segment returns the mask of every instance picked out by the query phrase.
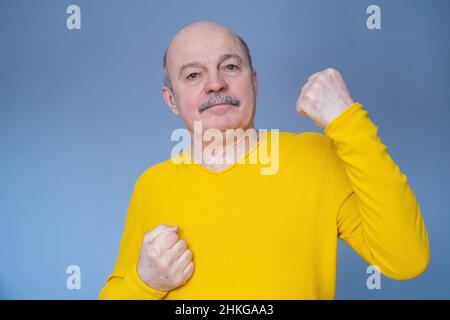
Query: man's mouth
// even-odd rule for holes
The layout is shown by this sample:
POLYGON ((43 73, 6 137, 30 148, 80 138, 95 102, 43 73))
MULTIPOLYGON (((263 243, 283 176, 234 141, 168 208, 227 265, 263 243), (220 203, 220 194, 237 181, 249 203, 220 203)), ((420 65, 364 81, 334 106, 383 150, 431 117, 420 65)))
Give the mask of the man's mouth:
POLYGON ((229 106, 238 107, 237 105, 222 103, 224 104, 215 104, 199 108, 199 112, 201 113, 211 108, 216 107, 224 107, 229 106))

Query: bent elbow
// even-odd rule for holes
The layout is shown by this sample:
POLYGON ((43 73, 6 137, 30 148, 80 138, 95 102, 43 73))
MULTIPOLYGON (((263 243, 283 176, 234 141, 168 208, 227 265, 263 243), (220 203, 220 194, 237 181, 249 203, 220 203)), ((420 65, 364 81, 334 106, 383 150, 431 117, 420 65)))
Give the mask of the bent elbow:
POLYGON ((389 272, 386 276, 394 280, 399 280, 401 281, 406 280, 410 280, 416 278, 424 273, 427 269, 429 264, 430 258, 430 251, 428 247, 425 248, 421 254, 416 257, 403 265, 402 267, 397 268, 396 272, 389 272))

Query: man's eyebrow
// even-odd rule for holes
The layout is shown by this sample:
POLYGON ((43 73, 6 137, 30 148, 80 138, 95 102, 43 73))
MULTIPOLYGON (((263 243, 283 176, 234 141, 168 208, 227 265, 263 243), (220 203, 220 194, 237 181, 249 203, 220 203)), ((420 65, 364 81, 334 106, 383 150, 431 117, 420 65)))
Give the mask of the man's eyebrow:
MULTIPOLYGON (((232 58, 236 58, 239 62, 241 65, 243 62, 243 60, 241 56, 235 53, 226 53, 228 54, 223 54, 219 59, 219 64, 220 64, 227 60, 232 58)), ((204 67, 205 66, 198 62, 190 62, 192 63, 185 64, 180 67, 179 75, 180 77, 184 70, 191 67, 204 68, 204 67)))
POLYGON ((222 55, 219 59, 219 64, 223 63, 224 61, 232 58, 236 58, 239 62, 241 65, 243 62, 243 60, 241 56, 235 53, 229 53, 222 55))
POLYGON ((179 76, 181 76, 184 70, 191 67, 204 68, 204 67, 201 63, 197 62, 193 62, 186 64, 182 65, 179 72, 179 76))

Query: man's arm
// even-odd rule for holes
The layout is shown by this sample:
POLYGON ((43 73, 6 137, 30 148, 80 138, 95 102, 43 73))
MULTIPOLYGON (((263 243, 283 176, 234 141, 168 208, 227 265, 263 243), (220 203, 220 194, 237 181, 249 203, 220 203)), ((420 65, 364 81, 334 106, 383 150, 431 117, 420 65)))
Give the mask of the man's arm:
POLYGON ((390 157, 385 146, 377 135, 377 128, 371 121, 360 103, 355 103, 340 74, 335 70, 330 68, 310 76, 297 101, 297 111, 311 119, 315 124, 324 129, 325 134, 331 139, 328 163, 329 181, 333 184, 332 188, 339 194, 337 220, 338 236, 344 240, 370 264, 377 265, 382 273, 391 278, 399 280, 409 279, 417 276, 425 270, 429 262, 430 254, 428 238, 424 222, 414 194, 408 185, 406 177, 390 157))
POLYGON ((425 225, 415 196, 407 182, 407 178, 401 171, 388 154, 387 148, 380 140, 377 134, 377 128, 370 120, 367 113, 359 103, 355 103, 325 128, 325 134, 333 140, 330 152, 330 170, 344 170, 353 190, 344 198, 337 217, 339 237, 347 243, 370 264, 377 265, 382 273, 391 278, 398 280, 406 280, 420 275, 427 267, 430 255, 428 238, 425 225))
POLYGON ((158 291, 146 285, 139 277, 137 273, 137 264, 144 234, 139 219, 139 215, 142 198, 142 192, 139 178, 135 185, 128 209, 125 227, 120 246, 119 255, 113 272, 108 278, 106 285, 102 289, 99 295, 99 299, 147 299, 154 300, 163 299, 167 292, 158 291))
POLYGON ((138 180, 135 186, 128 210, 125 228, 120 247, 119 256, 114 270, 100 294, 99 299, 136 299, 158 300, 163 299, 169 291, 185 284, 192 275, 194 270, 194 265, 192 259, 192 252, 188 249, 186 241, 179 239, 177 232, 179 227, 161 224, 145 234, 139 218, 143 211, 141 207, 144 200, 143 195, 145 188, 138 180))

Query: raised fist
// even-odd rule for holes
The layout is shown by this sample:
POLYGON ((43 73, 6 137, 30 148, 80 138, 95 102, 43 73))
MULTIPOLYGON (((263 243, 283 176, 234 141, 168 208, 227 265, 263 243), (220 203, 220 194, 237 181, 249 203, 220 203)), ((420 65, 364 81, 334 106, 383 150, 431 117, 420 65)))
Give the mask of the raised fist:
POLYGON ((143 241, 137 269, 140 278, 151 288, 161 291, 168 291, 185 284, 192 275, 194 270, 194 266, 192 252, 187 247, 187 242, 179 238, 177 232, 179 227, 162 224, 149 232, 145 235, 143 241))
POLYGON ((354 103, 353 99, 343 79, 338 71, 329 67, 328 69, 318 72, 310 76, 307 82, 303 87, 296 103, 297 112, 310 118, 315 124, 323 129, 348 107, 354 103))

